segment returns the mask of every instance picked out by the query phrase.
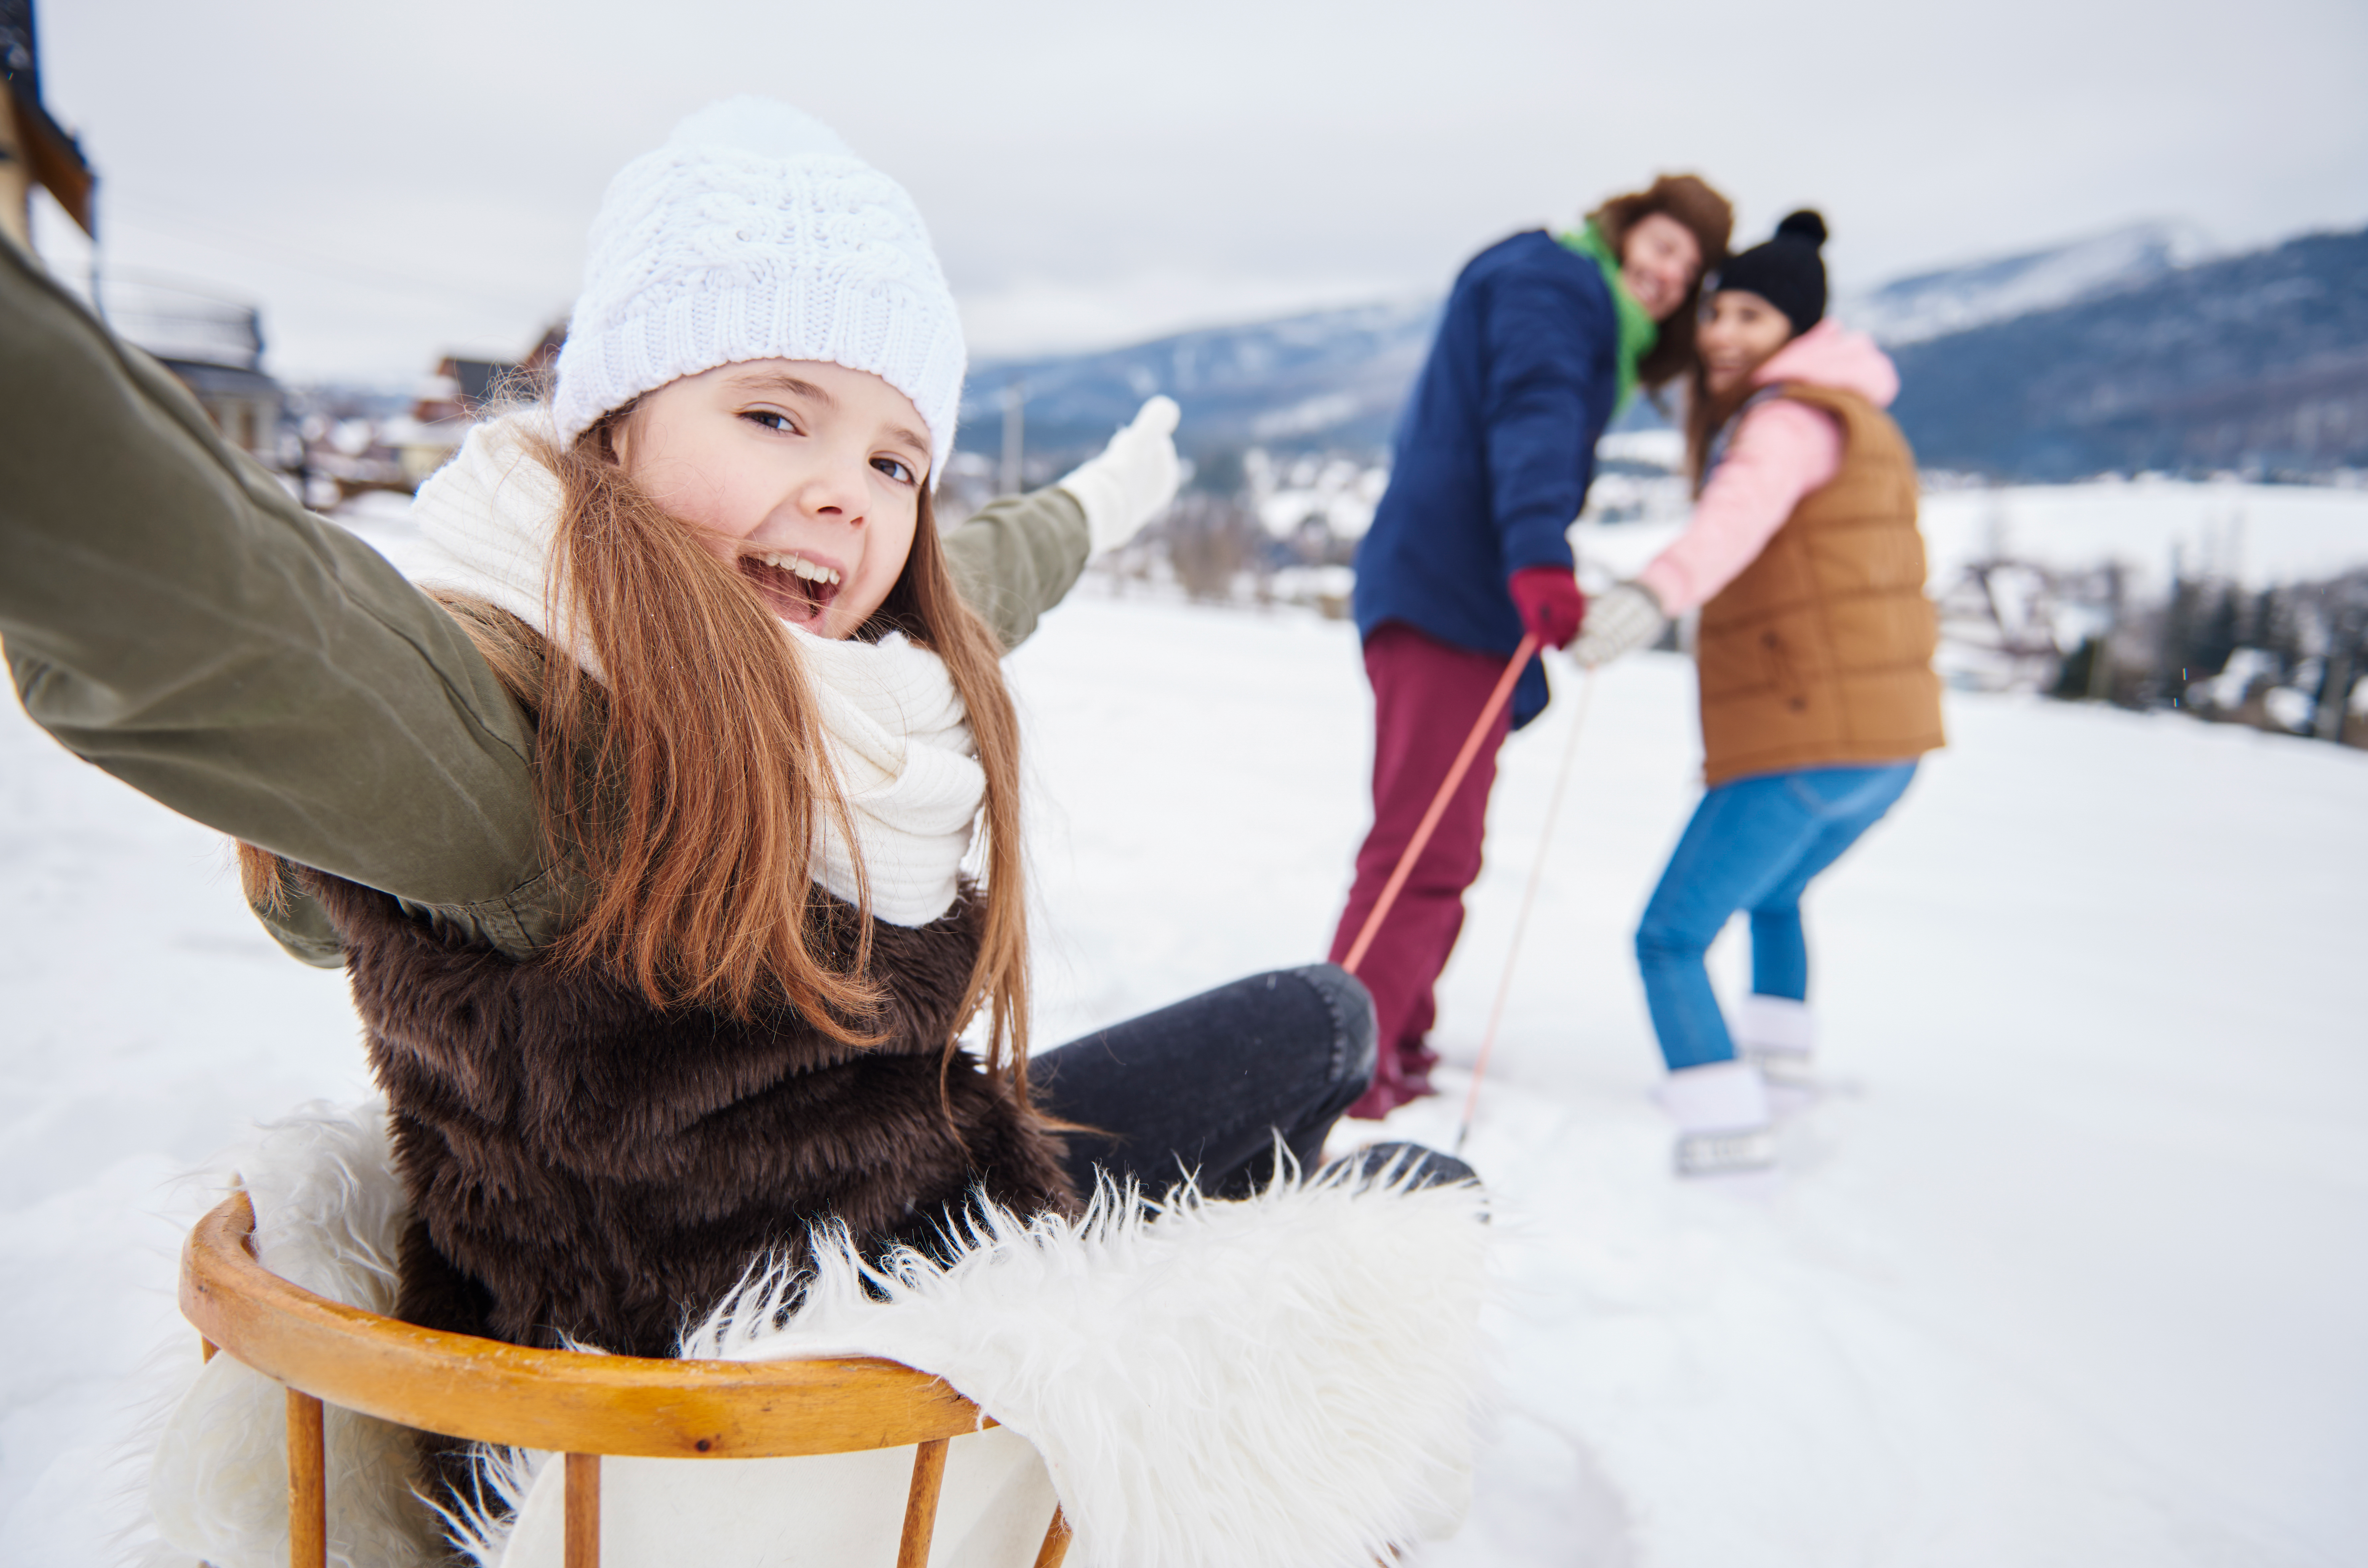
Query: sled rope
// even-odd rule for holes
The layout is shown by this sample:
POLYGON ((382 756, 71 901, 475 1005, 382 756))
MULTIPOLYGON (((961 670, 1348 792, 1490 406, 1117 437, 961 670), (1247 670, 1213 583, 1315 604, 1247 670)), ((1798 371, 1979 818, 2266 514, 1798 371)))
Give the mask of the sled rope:
POLYGON ((1583 680, 1552 794, 1500 980, 1471 1079, 1453 1151, 1460 1157, 1474 1123, 1478 1098, 1505 1010, 1561 807, 1568 784, 1595 685, 1597 670, 1588 667, 1583 680))
POLYGON ((1340 966, 1352 974, 1356 972, 1470 767, 1492 724, 1508 700, 1520 675, 1541 646, 1536 633, 1525 633, 1398 862, 1340 966))

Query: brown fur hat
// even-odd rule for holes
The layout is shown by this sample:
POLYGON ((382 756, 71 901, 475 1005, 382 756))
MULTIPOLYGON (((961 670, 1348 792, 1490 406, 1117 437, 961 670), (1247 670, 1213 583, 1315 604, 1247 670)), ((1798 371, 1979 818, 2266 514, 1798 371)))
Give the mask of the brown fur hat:
MULTIPOLYGON (((1693 233, 1702 252, 1702 275, 1716 269, 1727 256, 1733 224, 1732 204, 1696 175, 1659 175, 1646 190, 1611 197, 1587 216, 1599 226, 1615 252, 1622 252, 1629 228, 1645 216, 1658 212, 1672 218, 1693 233)), ((1680 306, 1661 326, 1656 347, 1641 361, 1637 374, 1642 384, 1656 391, 1689 369, 1695 360, 1694 331, 1701 290, 1700 276, 1680 306)))

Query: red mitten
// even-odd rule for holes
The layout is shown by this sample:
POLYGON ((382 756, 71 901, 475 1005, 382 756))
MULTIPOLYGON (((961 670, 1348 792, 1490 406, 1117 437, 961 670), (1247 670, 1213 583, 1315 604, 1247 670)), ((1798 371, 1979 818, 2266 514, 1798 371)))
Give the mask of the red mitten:
POLYGON ((1573 568, 1540 564, 1517 570, 1508 578, 1508 587, 1525 628, 1549 647, 1565 648, 1577 634, 1586 615, 1586 599, 1577 585, 1573 568))

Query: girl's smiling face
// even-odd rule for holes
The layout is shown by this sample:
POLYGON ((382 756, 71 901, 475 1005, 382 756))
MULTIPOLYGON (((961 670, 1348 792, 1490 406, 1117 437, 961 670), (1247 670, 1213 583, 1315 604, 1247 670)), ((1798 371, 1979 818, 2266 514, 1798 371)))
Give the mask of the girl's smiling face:
POLYGON ((1696 342, 1709 392, 1722 396, 1746 384, 1752 374, 1795 335, 1789 319, 1763 296, 1743 290, 1721 290, 1707 301, 1696 330, 1696 342))
POLYGON ((931 450, 926 426, 910 400, 877 376, 825 362, 766 359, 727 365, 678 380, 643 396, 615 433, 614 447, 623 471, 666 511, 699 529, 704 546, 749 582, 780 618, 825 639, 845 639, 873 616, 899 577, 912 546, 931 450))

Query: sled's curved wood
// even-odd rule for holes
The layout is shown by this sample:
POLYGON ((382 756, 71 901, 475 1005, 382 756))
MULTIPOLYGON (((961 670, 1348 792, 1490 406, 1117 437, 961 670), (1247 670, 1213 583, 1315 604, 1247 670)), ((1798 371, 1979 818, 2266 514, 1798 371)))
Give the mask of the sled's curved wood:
MULTIPOLYGON (((628 1358, 536 1349, 430 1330, 329 1301, 272 1274, 254 1256, 252 1200, 240 1191, 209 1212, 190 1233, 183 1251, 178 1296, 182 1313, 199 1331, 206 1360, 220 1351, 287 1387, 291 1565, 325 1568, 327 1549, 324 1404, 335 1404, 412 1427, 475 1440, 564 1452, 565 1568, 600 1568, 600 1456, 680 1458, 794 1457, 915 1446, 915 1468, 898 1552, 899 1568, 927 1564, 949 1438, 996 1424, 935 1376, 876 1358, 761 1363, 628 1358)), ((1037 1560, 1038 1568, 1060 1568, 1071 1534, 1057 1506, 1037 1560)))
POLYGON ((247 1195, 237 1192, 205 1216, 185 1243, 179 1287, 180 1311, 206 1340, 245 1365, 311 1398, 416 1428, 480 1441, 575 1453, 666 1458, 792 1457, 894 1448, 949 1438, 995 1424, 938 1378, 882 1359, 756 1362, 643 1358, 536 1349, 419 1327, 329 1301, 268 1272, 250 1250, 255 1214, 247 1195))

